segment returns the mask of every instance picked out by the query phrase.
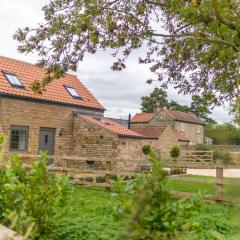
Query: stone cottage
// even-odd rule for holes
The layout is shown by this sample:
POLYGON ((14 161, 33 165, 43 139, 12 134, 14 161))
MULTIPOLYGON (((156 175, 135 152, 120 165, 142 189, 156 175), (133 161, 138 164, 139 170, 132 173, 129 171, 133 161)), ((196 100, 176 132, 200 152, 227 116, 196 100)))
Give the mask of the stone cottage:
POLYGON ((201 119, 197 118, 194 114, 177 111, 162 108, 158 108, 154 113, 144 113, 136 114, 131 120, 131 130, 132 130, 144 136, 153 137, 158 137, 160 141, 159 141, 161 149, 169 149, 172 145, 176 144, 183 145, 194 145, 204 143, 205 123, 201 119))
POLYGON ((142 157, 141 149, 142 145, 148 143, 157 146, 158 140, 154 137, 143 136, 116 123, 108 119, 103 117, 105 109, 81 82, 77 78, 75 75, 67 74, 63 77, 49 84, 41 95, 35 93, 31 90, 31 86, 34 81, 40 80, 45 76, 46 70, 38 67, 35 65, 17 60, 4 57, 0 57, 0 132, 5 135, 6 150, 11 152, 31 154, 37 154, 41 150, 47 150, 50 155, 80 156, 92 158, 97 157, 126 158, 130 157, 135 158, 142 157))

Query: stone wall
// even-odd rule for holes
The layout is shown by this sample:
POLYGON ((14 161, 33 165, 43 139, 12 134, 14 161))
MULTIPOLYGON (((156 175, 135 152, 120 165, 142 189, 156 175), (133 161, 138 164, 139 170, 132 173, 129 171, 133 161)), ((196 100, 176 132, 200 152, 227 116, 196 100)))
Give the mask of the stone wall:
POLYGON ((74 116, 74 124, 73 131, 74 132, 73 139, 73 148, 72 155, 83 156, 81 157, 98 158, 107 158, 114 159, 117 154, 118 142, 118 138, 117 134, 105 130, 105 129, 98 126, 85 120, 78 116, 74 116))
POLYGON ((175 129, 183 134, 184 134, 185 137, 191 141, 190 144, 191 145, 201 144, 204 143, 204 133, 205 129, 204 125, 189 123, 177 121, 175 123, 175 129), (182 127, 182 123, 183 125, 183 130, 182 127))
POLYGON ((167 126, 159 138, 159 147, 161 151, 169 151, 173 145, 179 144, 178 143, 178 139, 177 139, 175 134, 170 126, 167 126))
POLYGON ((137 170, 141 167, 137 161, 135 162, 131 162, 131 160, 139 160, 139 162, 144 161, 146 161, 146 155, 144 155, 142 151, 142 147, 145 145, 151 145, 153 149, 155 149, 156 153, 159 154, 159 143, 157 139, 144 139, 128 138, 120 137, 119 140, 118 149, 118 153, 116 157, 118 161, 116 165, 115 166, 116 169, 121 170, 137 170))
POLYGON ((2 133, 5 135, 5 142, 7 152, 9 149, 9 140, 10 126, 13 125, 25 126, 29 127, 28 147, 27 151, 21 152, 19 153, 38 154, 39 148, 39 134, 40 128, 52 128, 56 129, 55 144, 55 155, 68 155, 72 153, 72 149, 73 129, 73 111, 87 111, 87 110, 78 108, 74 108, 51 104, 37 102, 17 99, 8 98, 2 97, 0 101, 0 117, 2 133))
POLYGON ((146 139, 126 137, 122 137, 99 126, 95 124, 91 123, 84 119, 78 116, 74 116, 74 128, 73 155, 78 155, 89 158, 103 158, 108 159, 112 161, 112 170, 125 170, 136 169, 139 164, 137 163, 131 163, 131 159, 132 160, 146 161, 146 156, 142 152, 142 148, 145 144, 149 144, 158 151, 158 140, 150 139, 146 139))

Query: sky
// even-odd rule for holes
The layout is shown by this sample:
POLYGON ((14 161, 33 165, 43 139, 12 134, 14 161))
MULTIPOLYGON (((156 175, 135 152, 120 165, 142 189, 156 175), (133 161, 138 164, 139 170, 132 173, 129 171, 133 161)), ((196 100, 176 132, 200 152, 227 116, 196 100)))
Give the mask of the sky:
MULTIPOLYGON (((127 63, 127 69, 120 72, 115 72, 110 69, 113 59, 109 52, 99 52, 96 54, 86 56, 83 61, 78 65, 77 75, 81 81, 106 108, 105 116, 123 118, 127 118, 128 114, 133 114, 140 112, 141 102, 141 97, 149 95, 154 88, 159 86, 157 82, 151 85, 147 84, 146 80, 152 76, 147 65, 138 65, 137 56, 142 54, 143 50, 137 50, 129 59, 127 63)), ((18 53, 17 48, 17 42, 12 37, 14 33, 18 28, 22 28, 28 26, 37 26, 37 23, 42 22, 43 16, 41 9, 49 0, 10 0, 1 5, 0 12, 0 55, 14 58, 34 63, 38 59, 36 55, 27 55, 18 53)), ((229 116, 227 106, 227 102, 225 107, 214 108, 212 118, 219 122, 227 122, 232 120, 232 116, 229 116)), ((169 100, 174 100, 181 104, 189 105, 191 101, 191 96, 179 95, 175 89, 169 87, 168 92, 168 96, 169 100)))

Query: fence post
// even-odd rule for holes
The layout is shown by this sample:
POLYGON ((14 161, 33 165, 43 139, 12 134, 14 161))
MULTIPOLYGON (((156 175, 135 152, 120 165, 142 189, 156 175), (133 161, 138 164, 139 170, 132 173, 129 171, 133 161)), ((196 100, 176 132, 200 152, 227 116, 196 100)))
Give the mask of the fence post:
POLYGON ((223 199, 223 169, 224 171, 223 166, 223 160, 217 160, 216 163, 216 201, 217 201, 221 202, 223 199))
POLYGON ((105 188, 106 190, 110 190, 111 189, 110 184, 111 173, 110 175, 111 167, 111 161, 107 161, 106 164, 106 169, 107 173, 105 175, 105 188))

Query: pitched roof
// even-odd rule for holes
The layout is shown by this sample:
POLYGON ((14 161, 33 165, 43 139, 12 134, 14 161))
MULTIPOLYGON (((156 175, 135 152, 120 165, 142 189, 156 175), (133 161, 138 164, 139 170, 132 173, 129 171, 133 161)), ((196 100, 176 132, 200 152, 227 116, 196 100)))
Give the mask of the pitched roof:
MULTIPOLYGON (((133 126, 132 129, 133 130, 138 133, 144 136, 151 138, 159 138, 163 133, 167 127, 167 126, 162 127, 156 126, 133 126)), ((175 135, 177 140, 180 141, 189 142, 190 140, 185 137, 184 134, 176 130, 172 130, 175 135)))
POLYGON ((104 108, 83 84, 79 81, 75 75, 67 74, 63 77, 52 82, 47 86, 45 91, 41 95, 34 93, 31 89, 31 84, 36 80, 42 80, 46 73, 46 69, 38 67, 36 65, 13 59, 1 56, 0 57, 0 94, 4 94, 38 100, 42 100, 52 102, 59 103, 81 107, 93 108, 104 111, 104 108), (19 79, 23 84, 25 88, 12 87, 2 72, 14 73, 19 79), (69 94, 64 85, 74 88, 80 95, 81 99, 74 98, 69 94))
POLYGON ((200 124, 205 124, 203 121, 193 114, 191 113, 189 113, 178 111, 167 109, 160 109, 160 111, 155 113, 141 113, 137 114, 133 117, 131 121, 134 123, 142 123, 151 121, 155 116, 157 114, 161 111, 162 111, 166 112, 169 116, 175 120, 185 122, 200 124))
POLYGON ((176 120, 186 122, 200 124, 205 124, 204 122, 195 115, 191 113, 189 113, 178 111, 167 109, 163 109, 163 111, 164 111, 171 116, 176 120))
POLYGON ((131 120, 131 122, 137 123, 138 122, 149 122, 155 115, 155 113, 137 113, 131 120))
POLYGON ((144 138, 145 137, 141 135, 127 128, 126 128, 119 124, 104 117, 95 117, 84 115, 77 115, 84 119, 105 129, 111 132, 118 134, 119 136, 130 137, 144 138))

